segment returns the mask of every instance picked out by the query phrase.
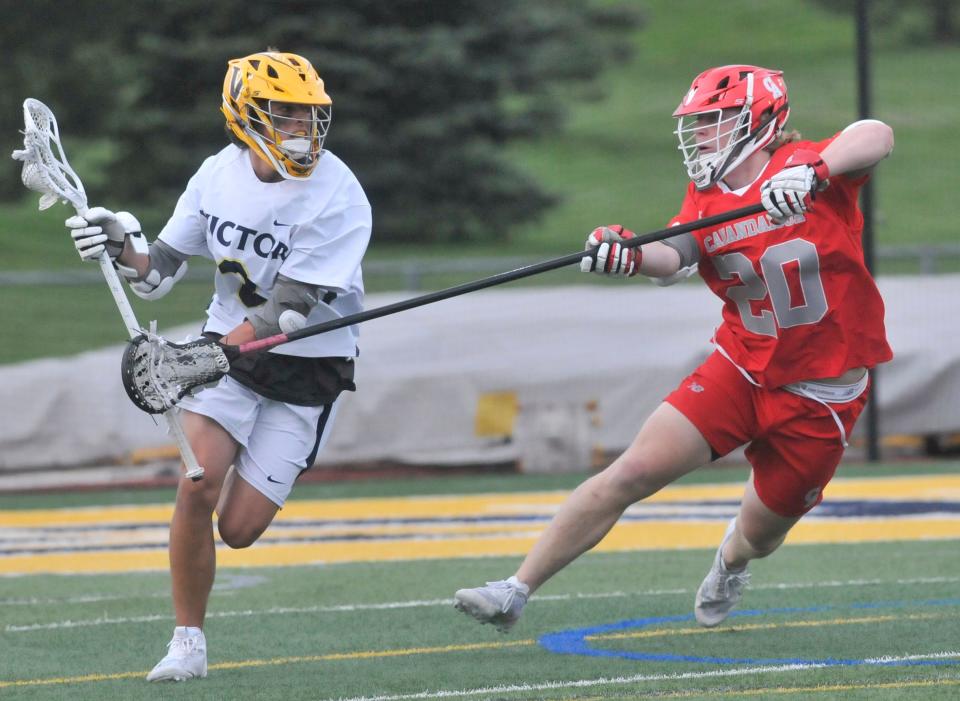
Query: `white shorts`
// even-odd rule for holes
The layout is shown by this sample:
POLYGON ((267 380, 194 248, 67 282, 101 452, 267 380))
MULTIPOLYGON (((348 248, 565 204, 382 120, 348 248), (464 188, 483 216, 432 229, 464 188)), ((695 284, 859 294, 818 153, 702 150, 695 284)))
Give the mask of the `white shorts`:
POLYGON ((209 417, 222 426, 241 446, 234 467, 242 478, 281 508, 301 472, 311 467, 329 435, 340 400, 327 405, 311 407, 293 405, 265 398, 229 377, 224 377, 216 387, 205 389, 193 397, 186 397, 177 404, 182 409, 209 417))

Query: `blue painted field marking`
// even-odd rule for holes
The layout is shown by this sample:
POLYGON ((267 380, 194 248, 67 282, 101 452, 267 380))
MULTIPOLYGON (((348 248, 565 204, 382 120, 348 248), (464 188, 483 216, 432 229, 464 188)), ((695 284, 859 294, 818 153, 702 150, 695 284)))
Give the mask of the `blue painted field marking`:
MULTIPOLYGON (((959 661, 952 659, 903 660, 891 661, 878 659, 798 658, 748 658, 701 656, 663 653, 649 653, 593 648, 586 637, 633 629, 639 629, 665 623, 674 623, 694 620, 693 614, 683 614, 621 621, 610 624, 550 633, 540 637, 538 643, 547 650, 556 654, 579 655, 597 657, 616 657, 633 660, 646 661, 721 664, 846 666, 861 665, 884 666, 932 666, 957 665, 959 661)), ((815 613, 845 609, 882 609, 903 608, 909 606, 960 606, 960 599, 934 599, 915 601, 895 601, 854 604, 843 606, 830 605, 807 607, 791 607, 737 611, 731 612, 730 617, 758 617, 772 614, 815 613)))

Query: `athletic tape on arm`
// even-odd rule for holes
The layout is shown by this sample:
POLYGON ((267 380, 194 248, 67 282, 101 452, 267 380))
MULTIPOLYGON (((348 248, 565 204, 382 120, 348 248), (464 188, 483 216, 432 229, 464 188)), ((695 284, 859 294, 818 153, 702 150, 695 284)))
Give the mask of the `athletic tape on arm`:
POLYGON ((700 251, 692 234, 688 233, 660 242, 678 252, 680 260, 680 268, 675 272, 666 276, 651 278, 655 284, 661 287, 666 287, 686 279, 697 273, 700 251))
POLYGON ((676 250, 680 257, 680 267, 684 268, 696 265, 699 262, 700 254, 699 248, 692 234, 688 233, 673 238, 667 239, 661 242, 665 245, 676 250))

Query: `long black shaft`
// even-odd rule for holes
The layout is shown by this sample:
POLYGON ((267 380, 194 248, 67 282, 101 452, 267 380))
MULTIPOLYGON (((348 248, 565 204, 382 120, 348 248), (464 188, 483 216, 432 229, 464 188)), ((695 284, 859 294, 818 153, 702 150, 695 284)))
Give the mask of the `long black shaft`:
MULTIPOLYGON (((241 353, 265 349, 300 339, 313 336, 355 324, 393 314, 483 289, 499 285, 577 263, 584 257, 591 255, 591 251, 579 251, 564 256, 533 264, 495 275, 340 318, 308 326, 287 334, 281 334, 240 345, 237 351, 241 353)), ((652 232, 624 241, 622 245, 629 248, 661 240, 765 211, 760 203, 652 232)))
MULTIPOLYGON (((870 21, 871 15, 868 0, 857 0, 855 4, 855 17, 858 119, 872 118, 870 21)), ((878 367, 871 370, 871 381, 868 391, 868 400, 865 411, 866 427, 866 457, 869 462, 876 463, 881 457, 879 414, 879 402, 880 372, 878 367)), ((860 195, 860 206, 864 222, 862 234, 864 261, 871 274, 876 275, 874 248, 874 194, 876 186, 876 174, 873 174, 862 187, 860 195)))

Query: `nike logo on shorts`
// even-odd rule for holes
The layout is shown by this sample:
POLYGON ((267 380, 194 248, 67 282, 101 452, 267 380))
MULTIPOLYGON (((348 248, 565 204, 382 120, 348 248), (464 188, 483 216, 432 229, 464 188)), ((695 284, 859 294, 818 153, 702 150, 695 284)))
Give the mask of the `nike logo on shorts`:
POLYGON ((284 484, 284 483, 274 479, 271 474, 267 476, 267 481, 273 483, 280 484, 284 484))

